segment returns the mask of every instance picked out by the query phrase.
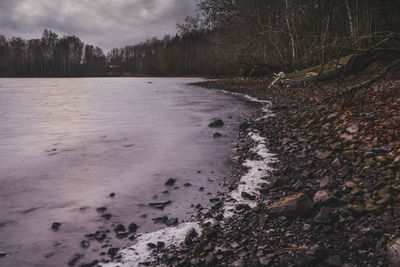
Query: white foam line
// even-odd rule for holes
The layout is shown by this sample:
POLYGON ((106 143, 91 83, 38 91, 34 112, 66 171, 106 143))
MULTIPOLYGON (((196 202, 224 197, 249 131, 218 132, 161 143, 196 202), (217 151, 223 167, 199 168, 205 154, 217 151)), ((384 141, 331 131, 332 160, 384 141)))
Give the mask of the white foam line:
POLYGON ((276 116, 270 111, 270 107, 272 106, 272 103, 270 101, 266 100, 261 100, 251 96, 244 94, 232 92, 224 90, 219 90, 225 93, 241 97, 251 102, 260 103, 264 104, 264 106, 262 108, 264 115, 257 119, 258 120, 264 119, 269 117, 276 116))
POLYGON ((154 259, 152 253, 153 251, 146 244, 151 243, 157 244, 158 241, 164 242, 166 248, 173 246, 173 245, 178 246, 182 244, 189 231, 193 229, 200 235, 202 230, 200 226, 197 222, 187 222, 179 225, 175 227, 170 227, 166 228, 153 232, 143 234, 137 238, 137 243, 131 246, 120 251, 118 254, 122 256, 121 262, 118 262, 103 264, 100 266, 107 267, 114 267, 118 266, 123 267, 133 267, 140 266, 139 263, 142 262, 152 262, 154 259))
MULTIPOLYGON (((270 153, 265 144, 267 140, 256 132, 250 132, 249 134, 250 138, 256 142, 256 145, 250 150, 259 156, 261 160, 246 160, 242 165, 248 169, 247 173, 240 179, 237 189, 231 192, 229 195, 233 201, 225 203, 224 217, 227 218, 234 216, 235 206, 238 204, 246 204, 253 208, 257 205, 256 202, 242 197, 243 192, 249 193, 251 195, 257 195, 257 189, 262 181, 262 178, 268 176, 273 170, 270 164, 277 160, 274 154, 270 153)), ((256 120, 259 120, 273 116, 275 116, 270 110, 272 103, 267 100, 261 100, 251 96, 243 94, 221 90, 222 92, 245 98, 248 101, 264 104, 261 110, 265 114, 256 120)))
POLYGON ((224 217, 227 218, 232 217, 234 214, 235 206, 238 204, 246 204, 253 208, 256 206, 256 202, 242 197, 242 193, 245 192, 256 197, 257 193, 257 189, 262 181, 261 177, 262 178, 269 175, 273 169, 270 165, 276 161, 275 155, 269 152, 265 145, 266 139, 262 137, 256 132, 250 132, 249 135, 256 143, 255 147, 252 148, 251 151, 257 154, 260 158, 259 160, 246 160, 242 165, 248 168, 247 173, 240 179, 238 187, 233 191, 229 195, 234 201, 225 203, 225 208, 224 217))

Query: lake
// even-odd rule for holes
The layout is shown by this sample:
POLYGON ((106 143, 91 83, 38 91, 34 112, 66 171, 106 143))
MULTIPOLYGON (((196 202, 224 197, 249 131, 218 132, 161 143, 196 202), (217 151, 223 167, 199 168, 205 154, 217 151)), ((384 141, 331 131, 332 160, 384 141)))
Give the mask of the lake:
POLYGON ((119 223, 127 225, 133 222, 139 226, 138 232, 154 231, 166 226, 155 222, 151 219, 165 215, 171 218, 178 217, 180 221, 189 219, 195 212, 194 206, 198 204, 205 206, 210 204, 209 199, 222 189, 222 184, 230 175, 235 167, 231 160, 236 132, 240 123, 246 118, 253 108, 239 98, 221 92, 188 85, 203 80, 196 78, 70 78, 0 79, 0 251, 8 254, 0 259, 0 266, 64 266, 75 253, 83 253, 85 261, 97 258, 111 246, 123 247, 133 242, 126 239, 117 239, 112 228, 119 223), (103 243, 88 239, 85 234, 111 230, 103 243), (208 124, 218 118, 226 122, 222 128, 209 128, 208 124), (147 203, 173 201, 162 210, 156 209, 147 203), (177 179, 174 186, 163 185, 170 178, 177 179), (82 248, 81 243, 84 239, 90 241, 89 248, 82 248), (53 222, 62 223, 57 231, 51 229, 53 222), (222 134, 222 138, 212 138, 216 131, 222 134), (103 214, 112 214, 111 219, 103 218, 103 214), (104 213, 95 209, 106 206, 104 213))

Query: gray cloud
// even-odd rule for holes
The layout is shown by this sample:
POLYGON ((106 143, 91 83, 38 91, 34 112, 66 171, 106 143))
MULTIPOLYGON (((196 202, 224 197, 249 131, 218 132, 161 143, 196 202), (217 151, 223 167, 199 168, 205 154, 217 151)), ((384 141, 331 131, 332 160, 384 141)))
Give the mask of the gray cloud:
POLYGON ((63 0, 0 0, 0 33, 9 38, 16 36, 28 39, 40 37, 44 28, 50 29, 61 35, 76 35, 83 41, 101 47, 106 50, 116 47, 135 44, 155 36, 161 37, 165 34, 174 34, 176 30, 176 23, 182 21, 185 17, 194 13, 195 7, 195 0, 63 0))

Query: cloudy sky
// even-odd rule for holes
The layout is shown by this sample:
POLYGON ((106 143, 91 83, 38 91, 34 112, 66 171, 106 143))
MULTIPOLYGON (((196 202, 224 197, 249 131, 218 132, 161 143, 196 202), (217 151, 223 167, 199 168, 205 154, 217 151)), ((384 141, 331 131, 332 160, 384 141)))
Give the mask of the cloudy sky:
POLYGON ((194 13, 195 7, 195 0, 0 0, 0 33, 9 38, 16 36, 27 39, 40 37, 44 28, 50 29, 61 35, 77 35, 83 42, 99 46, 106 51, 112 48, 138 43, 154 36, 161 37, 165 34, 174 34, 176 30, 176 23, 182 21, 185 17, 194 13))

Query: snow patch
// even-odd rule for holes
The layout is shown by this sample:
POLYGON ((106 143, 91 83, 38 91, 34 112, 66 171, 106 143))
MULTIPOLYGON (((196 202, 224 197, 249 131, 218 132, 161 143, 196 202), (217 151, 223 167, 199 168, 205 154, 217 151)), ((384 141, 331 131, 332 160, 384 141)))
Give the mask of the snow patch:
POLYGON ((175 227, 170 227, 158 230, 158 231, 143 234, 138 237, 136 244, 122 250, 118 254, 122 256, 121 262, 103 264, 100 266, 107 267, 133 267, 140 266, 139 263, 142 262, 152 262, 154 259, 152 253, 153 251, 146 244, 151 243, 157 244, 157 242, 164 242, 166 248, 173 246, 178 246, 182 244, 190 230, 194 229, 200 236, 202 231, 200 225, 196 222, 187 222, 179 225, 175 227))

